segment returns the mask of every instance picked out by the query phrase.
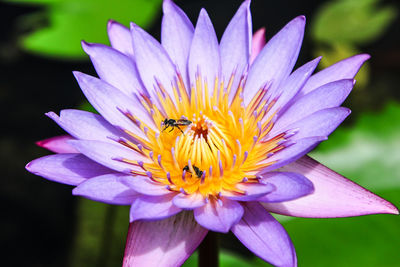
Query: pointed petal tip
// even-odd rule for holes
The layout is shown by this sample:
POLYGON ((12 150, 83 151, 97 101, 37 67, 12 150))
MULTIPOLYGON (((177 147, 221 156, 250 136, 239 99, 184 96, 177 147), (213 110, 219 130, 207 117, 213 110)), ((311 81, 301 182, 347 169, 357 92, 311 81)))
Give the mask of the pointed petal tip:
POLYGON ((35 163, 39 160, 38 159, 34 159, 36 160, 33 160, 26 164, 25 169, 31 173, 37 175, 41 176, 40 175, 40 171, 37 168, 37 164, 35 163))
POLYGON ((80 196, 79 187, 75 187, 72 191, 72 195, 76 196, 80 196))
POLYGON ((42 176, 40 170, 40 168, 37 168, 37 164, 36 164, 38 160, 39 159, 34 159, 36 160, 33 160, 26 164, 25 169, 29 172, 36 175, 41 176, 42 176))
POLYGON ((44 147, 45 143, 46 143, 45 140, 39 140, 41 141, 36 141, 35 144, 40 147, 44 147))
POLYGON ((108 19, 107 25, 107 29, 110 29, 113 25, 115 22, 114 20, 110 19, 109 21, 108 19))
POLYGON ((94 43, 88 42, 84 40, 82 40, 81 43, 82 48, 87 55, 91 57, 96 55, 98 50, 98 49, 95 48, 98 48, 106 45, 94 43))
POLYGON ((254 34, 255 35, 259 35, 264 37, 265 39, 266 28, 264 27, 262 27, 258 29, 254 34))
POLYGON ((385 214, 388 214, 399 215, 399 211, 397 207, 393 204, 390 202, 371 192, 368 192, 373 196, 370 196, 370 200, 369 209, 365 211, 361 214, 359 215, 385 214))
POLYGON ((297 17, 294 19, 301 21, 303 21, 305 24, 306 19, 305 15, 301 15, 297 17))
MULTIPOLYGON (((35 142, 35 144, 52 152, 59 154, 74 153, 79 153, 76 150, 67 144, 67 141, 73 139, 73 137, 69 135, 59 135, 61 136, 56 136, 41 140, 35 142)), ((58 123, 59 117, 55 114, 54 113, 54 118, 50 118, 52 119, 57 123, 58 123)))
POLYGON ((312 61, 312 62, 316 62, 316 60, 319 64, 320 60, 321 62, 322 56, 319 56, 313 60, 312 61))
POLYGON ((241 5, 239 7, 237 11, 237 12, 241 11, 239 12, 244 12, 249 13, 250 11, 251 0, 247 0, 243 1, 241 5))
POLYGON ((249 8, 251 4, 251 0, 246 0, 242 2, 244 3, 241 4, 241 8, 242 6, 247 8, 245 9, 248 9, 249 8))
POLYGON ((72 191, 72 195, 75 196, 79 196, 86 197, 84 193, 78 185, 77 187, 73 188, 72 191))
POLYGON ((392 204, 390 202, 391 206, 390 208, 389 206, 390 210, 389 208, 387 213, 389 214, 398 215, 399 215, 399 209, 392 204))
MULTIPOLYGON (((48 139, 43 139, 45 140, 40 140, 35 142, 36 145, 43 148, 46 148, 47 140, 48 139)), ((32 162, 28 163, 29 164, 32 162)), ((26 167, 28 166, 27 164, 26 167)))
POLYGON ((344 111, 345 115, 345 117, 349 116, 351 113, 351 109, 344 107, 342 107, 344 111))
POLYGON ((378 208, 378 206, 375 213, 378 214, 388 214, 399 215, 399 210, 395 205, 388 201, 382 198, 380 198, 381 202, 382 205, 378 208))
POLYGON ((91 48, 93 44, 86 41, 85 40, 81 40, 81 44, 82 48, 86 54, 90 55, 89 52, 90 52, 90 48, 91 48))
POLYGON ((198 19, 197 24, 199 24, 200 19, 205 20, 211 21, 210 20, 207 10, 205 8, 201 8, 198 19))
POLYGON ((303 15, 299 15, 301 16, 298 16, 291 20, 287 25, 287 26, 292 25, 290 26, 295 25, 300 28, 298 29, 302 29, 304 30, 306 22, 306 17, 303 15))
POLYGON ((370 198, 369 209, 363 212, 362 214, 358 215, 353 215, 356 216, 364 215, 383 214, 388 214, 399 215, 399 210, 395 205, 383 198, 374 193, 367 191, 371 194, 370 198))
POLYGON ((317 67, 320 62, 322 58, 322 56, 319 56, 314 59, 310 61, 302 66, 303 67, 307 65, 308 66, 313 65, 311 66, 316 66, 310 71, 314 72, 315 68, 317 67))
POLYGON ((130 22, 130 29, 131 31, 136 30, 137 30, 137 29, 139 26, 133 22, 130 22))
POLYGON ((46 111, 45 115, 50 118, 54 120, 54 119, 58 119, 59 117, 55 112, 51 111, 47 112, 46 111))
MULTIPOLYGON (((30 162, 25 165, 25 169, 30 172, 33 173, 34 173, 32 166, 34 160, 30 162)), ((35 143, 37 143, 41 142, 39 141, 37 142, 35 143)))
POLYGON ((163 13, 166 14, 172 12, 176 7, 175 3, 171 0, 164 0, 163 3, 162 7, 163 9, 163 13))
POLYGON ((115 26, 116 25, 122 25, 122 24, 112 19, 108 20, 107 24, 107 28, 108 30, 115 26))
POLYGON ((40 158, 36 159, 31 161, 25 165, 25 169, 31 173, 36 175, 41 176, 41 174, 40 169, 37 168, 37 164, 36 164, 40 158))
POLYGON ((77 80, 79 81, 79 80, 83 74, 82 72, 78 71, 72 71, 72 73, 77 80))
POLYGON ((145 35, 146 32, 139 26, 133 22, 130 22, 130 29, 131 35, 135 36, 139 35, 141 36, 145 35))
POLYGON ((74 76, 78 83, 79 84, 83 83, 87 83, 88 82, 88 78, 95 78, 91 76, 82 72, 78 71, 74 71, 72 72, 74 76))
POLYGON ((388 213, 390 214, 399 215, 400 213, 399 214, 399 209, 393 205, 392 204, 392 208, 390 212, 388 213))
POLYGON ((368 54, 358 54, 360 55, 356 55, 353 57, 358 57, 364 60, 365 61, 371 58, 372 57, 368 54))

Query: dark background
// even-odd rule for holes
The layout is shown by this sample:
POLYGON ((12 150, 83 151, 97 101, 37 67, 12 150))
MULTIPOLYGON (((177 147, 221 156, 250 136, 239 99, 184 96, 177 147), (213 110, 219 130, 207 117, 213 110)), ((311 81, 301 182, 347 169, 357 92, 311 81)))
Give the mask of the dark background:
MULTIPOLYGON (((39 7, 28 7, 2 2, 0 6, 0 110, 1 117, 0 158, 1 167, 0 192, 2 207, 0 226, 1 240, 1 254, 0 265, 5 266, 68 266, 71 246, 76 224, 76 208, 77 198, 71 195, 71 187, 51 182, 27 172, 24 167, 29 161, 50 153, 34 145, 36 141, 61 134, 62 130, 44 115, 45 112, 77 107, 83 102, 84 98, 72 74, 73 69, 88 73, 94 73, 89 61, 63 61, 36 56, 22 51, 18 45, 18 38, 21 32, 18 26, 18 21, 21 15, 36 11, 39 7)), ((364 110, 380 110, 388 100, 400 100, 400 26, 398 17, 383 37, 369 45, 361 48, 363 52, 371 54, 371 85, 360 93, 355 92, 345 104, 353 110, 352 118, 345 123, 351 124, 364 110)), ((321 5, 324 1, 272 1, 254 0, 252 4, 253 25, 254 29, 266 26, 268 38, 294 17, 303 14, 307 17, 308 25, 312 24, 315 8, 321 5)), ((201 7, 205 7, 208 11, 219 37, 242 1, 206 1, 182 0, 177 2, 194 23, 201 7)), ((298 64, 304 63, 312 58, 312 44, 307 31, 298 64)), ((150 31, 154 36, 160 36, 161 9, 150 31)), ((227 238, 222 245, 233 247, 239 246, 237 241, 227 238)))

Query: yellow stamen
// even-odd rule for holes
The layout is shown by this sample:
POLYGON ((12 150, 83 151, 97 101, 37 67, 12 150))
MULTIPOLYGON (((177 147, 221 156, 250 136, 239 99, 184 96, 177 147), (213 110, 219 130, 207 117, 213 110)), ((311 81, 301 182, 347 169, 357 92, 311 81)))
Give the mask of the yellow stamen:
POLYGON ((183 191, 188 194, 199 193, 212 199, 218 199, 220 193, 228 191, 238 194, 246 194, 235 186, 239 183, 257 183, 256 172, 274 163, 267 160, 270 155, 279 151, 284 148, 285 134, 281 134, 265 140, 273 126, 273 119, 278 111, 268 114, 276 101, 266 101, 267 88, 262 88, 254 97, 246 108, 242 98, 244 77, 237 88, 232 88, 235 76, 231 76, 225 87, 223 81, 216 79, 210 84, 198 74, 189 96, 182 78, 178 73, 173 88, 173 95, 169 96, 162 84, 158 84, 157 101, 161 106, 153 105, 149 99, 143 96, 141 103, 149 113, 158 128, 158 132, 146 126, 146 122, 127 114, 140 128, 147 135, 148 141, 128 131, 124 131, 133 137, 137 143, 127 140, 118 140, 121 144, 140 153, 149 159, 145 164, 128 159, 122 159, 134 167, 133 174, 138 175, 146 175, 155 181, 165 184, 172 191, 183 191), (161 123, 165 118, 174 120, 176 125, 170 125, 172 130, 162 130, 166 126, 161 123), (229 95, 233 96, 229 104, 229 95))

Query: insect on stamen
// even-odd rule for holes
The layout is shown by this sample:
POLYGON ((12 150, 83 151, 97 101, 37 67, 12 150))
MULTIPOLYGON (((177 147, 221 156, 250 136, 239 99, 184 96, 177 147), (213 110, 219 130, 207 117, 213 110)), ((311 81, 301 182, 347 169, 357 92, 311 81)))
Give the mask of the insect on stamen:
MULTIPOLYGON (((198 178, 202 178, 204 172, 197 167, 198 166, 192 165, 193 169, 195 173, 198 178)), ((183 171, 186 175, 186 171, 187 172, 191 173, 189 165, 187 165, 183 168, 183 171)))
POLYGON ((178 126, 187 126, 191 124, 192 122, 192 121, 185 119, 177 119, 179 120, 165 118, 164 122, 163 120, 164 128, 162 131, 162 132, 168 128, 171 127, 171 130, 168 132, 172 132, 176 126, 184 135, 184 133, 180 127, 178 126))

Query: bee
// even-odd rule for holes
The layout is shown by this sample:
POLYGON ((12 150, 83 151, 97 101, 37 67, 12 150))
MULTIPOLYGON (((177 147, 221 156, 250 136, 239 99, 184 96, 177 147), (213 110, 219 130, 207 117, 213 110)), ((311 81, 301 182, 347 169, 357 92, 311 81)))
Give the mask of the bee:
MULTIPOLYGON (((203 171, 202 171, 197 167, 193 165, 194 166, 192 166, 195 172, 197 177, 200 178, 201 178, 201 177, 203 173, 203 171)), ((191 172, 190 171, 190 169, 188 165, 187 165, 182 169, 185 171, 191 172)))
POLYGON ((176 127, 183 133, 182 129, 178 126, 187 126, 191 124, 192 122, 192 121, 185 119, 177 119, 179 120, 165 118, 165 120, 163 122, 165 127, 164 128, 162 131, 166 130, 169 127, 173 128, 169 131, 171 132, 176 127))

